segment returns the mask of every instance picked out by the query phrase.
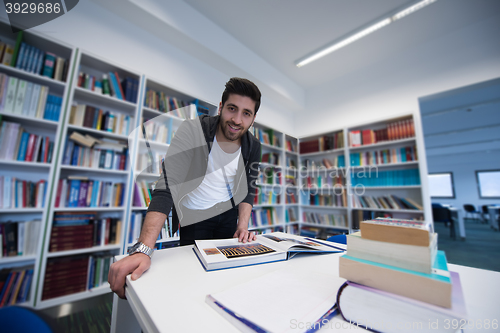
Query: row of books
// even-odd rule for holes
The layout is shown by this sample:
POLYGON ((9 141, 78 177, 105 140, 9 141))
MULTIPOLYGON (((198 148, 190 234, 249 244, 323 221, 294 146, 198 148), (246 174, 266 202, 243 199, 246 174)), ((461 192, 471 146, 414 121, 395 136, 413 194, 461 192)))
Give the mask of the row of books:
POLYGON ((40 237, 41 224, 41 220, 33 220, 29 221, 22 221, 14 222, 12 221, 0 223, 0 257, 7 257, 29 255, 33 255, 37 253, 38 241, 40 237))
POLYGON ((0 176, 0 208, 4 209, 15 208, 41 208, 45 207, 45 201, 47 188, 47 184, 45 180, 40 180, 36 182, 21 180, 11 176, 0 176))
POLYGON ((333 214, 314 212, 303 212, 303 222, 311 223, 315 224, 331 226, 342 227, 348 227, 348 220, 346 214, 333 214))
POLYGON ((326 151, 335 149, 339 149, 344 147, 344 142, 343 133, 342 131, 329 135, 325 135, 313 140, 301 141, 299 145, 301 154, 312 153, 326 151))
POLYGON ((320 174, 316 176, 308 176, 303 178, 304 188, 326 189, 330 189, 335 191, 339 191, 340 187, 341 186, 345 185, 345 178, 341 174, 334 176, 328 174, 320 174))
POLYGON ((61 112, 62 98, 58 96, 49 94, 49 87, 20 79, 0 73, 0 111, 26 117, 58 121, 61 112))
POLYGON ((294 192, 286 192, 285 195, 285 203, 288 204, 298 204, 297 199, 294 192))
POLYGON ((261 162, 263 163, 267 163, 275 165, 280 165, 280 154, 278 153, 269 152, 267 153, 262 154, 261 158, 261 162))
POLYGON ((140 181, 135 181, 134 186, 133 207, 148 207, 151 200, 151 196, 152 190, 151 188, 146 181, 142 180, 140 181))
POLYGON ((249 227, 256 227, 274 225, 280 223, 275 209, 271 207, 267 208, 253 209, 249 223, 249 227))
POLYGON ((122 222, 117 218, 96 218, 96 212, 55 212, 51 234, 49 248, 50 252, 64 251, 99 246, 104 246, 110 244, 119 244, 122 227, 122 222))
POLYGON ((309 171, 318 171, 326 169, 338 168, 342 168, 345 167, 345 159, 344 155, 337 155, 339 156, 335 156, 332 160, 325 158, 321 160, 322 161, 316 160, 306 159, 302 160, 302 167, 308 170, 309 171))
POLYGON ((351 173, 351 186, 364 186, 368 187, 379 186, 416 186, 421 184, 420 180, 419 169, 415 168, 416 169, 396 170, 382 171, 364 170, 361 172, 355 172, 351 173))
POLYGON ((173 118, 168 119, 168 123, 165 123, 165 119, 161 118, 154 118, 148 121, 144 122, 144 117, 142 117, 141 127, 145 130, 145 134, 144 138, 145 140, 157 142, 169 144, 175 133, 175 129, 173 126, 173 118))
POLYGON ((402 163, 414 161, 417 161, 418 157, 417 155, 416 146, 409 147, 397 148, 390 149, 386 149, 374 151, 368 151, 357 153, 350 153, 350 160, 351 166, 359 166, 380 165, 396 163, 402 163))
POLYGON ((289 223, 292 222, 296 222, 298 221, 297 217, 296 208, 290 207, 285 210, 285 222, 289 223))
POLYGON ((277 169, 273 167, 263 167, 265 168, 260 168, 258 171, 258 175, 257 182, 258 184, 279 185, 281 184, 281 170, 277 169))
POLYGON ((254 204, 257 205, 263 205, 280 204, 280 197, 281 197, 280 193, 276 193, 272 190, 267 191, 261 188, 257 188, 256 190, 257 194, 254 198, 254 204))
POLYGON ((19 304, 26 302, 30 296, 30 291, 33 278, 33 266, 22 266, 24 267, 6 268, 0 270, 0 308, 5 306, 19 304))
POLYGON ((66 81, 69 64, 67 60, 52 53, 43 51, 33 46, 23 42, 23 32, 18 32, 16 44, 13 46, 3 42, 0 42, 0 53, 1 63, 27 72, 52 78, 56 80, 65 82, 66 81))
POLYGON ((0 121, 1 122, 0 137, 0 159, 20 161, 30 162, 51 163, 53 154, 54 143, 49 137, 26 132, 22 126, 18 123, 6 121, 0 121))
POLYGON ((83 104, 72 105, 69 121, 69 124, 81 127, 84 127, 116 134, 127 136, 134 127, 135 126, 134 117, 117 112, 105 111, 96 107, 83 104))
POLYGON ((122 182, 115 182, 99 180, 94 180, 83 177, 70 176, 66 179, 59 179, 56 196, 55 207, 122 207, 125 193, 125 184, 122 182))
MULTIPOLYGON (((134 212, 131 214, 131 218, 129 226, 127 243, 131 246, 133 244, 139 239, 143 223, 146 213, 144 210, 139 212, 134 212)), ((157 239, 158 241, 163 240, 167 240, 167 239, 175 237, 179 235, 178 229, 174 234, 172 227, 171 220, 171 216, 168 216, 163 224, 157 239)))
POLYGON ((297 164, 295 158, 287 157, 286 158, 286 167, 289 168, 295 168, 295 169, 297 168, 297 164))
POLYGON ((273 129, 263 129, 255 127, 253 127, 253 131, 250 132, 263 144, 271 145, 280 148, 281 146, 280 142, 279 137, 275 134, 273 129))
POLYGON ((293 175, 285 175, 285 185, 288 186, 297 186, 297 178, 293 175))
POLYGON ((88 255, 65 256, 61 257, 49 258, 47 262, 42 293, 42 300, 45 300, 85 291, 101 286, 107 283, 107 277, 113 254, 105 252, 88 255))
POLYGON ((383 211, 375 210, 377 211, 369 210, 358 210, 354 209, 353 211, 352 209, 352 229, 356 230, 360 230, 360 225, 362 221, 375 219, 380 217, 383 218, 393 218, 394 216, 395 215, 391 212, 383 211))
POLYGON ((461 290, 459 274, 449 271, 445 253, 437 249, 437 235, 433 231, 431 222, 381 218, 361 222, 361 231, 347 236, 347 253, 339 259, 339 276, 348 280, 340 289, 337 296, 337 305, 343 318, 353 324, 374 331, 388 331, 388 327, 401 323, 410 324, 412 330, 448 332, 445 322, 458 322, 466 317, 464 298, 461 290), (365 316, 370 313, 370 317, 365 316))
POLYGON ((347 207, 347 198, 346 191, 342 191, 342 193, 337 195, 338 194, 310 193, 306 192, 301 192, 302 204, 307 205, 315 206, 338 207, 347 207))
POLYGON ((372 144, 380 142, 404 139, 408 138, 412 138, 415 136, 415 132, 413 119, 408 119, 389 123, 386 128, 375 130, 368 129, 364 130, 354 130, 349 132, 349 137, 350 147, 355 147, 359 146, 372 144))
POLYGON ((394 195, 380 196, 372 196, 364 195, 362 196, 352 195, 352 203, 354 208, 362 208, 385 209, 410 210, 423 210, 423 207, 410 198, 402 198, 394 195))
POLYGON ((162 165, 165 157, 165 153, 156 152, 152 150, 151 155, 148 153, 140 153, 137 155, 136 166, 136 173, 146 173, 159 175, 162 170, 162 165))
POLYGON ((101 94, 114 97, 121 100, 125 100, 132 103, 136 103, 137 99, 139 84, 139 80, 129 77, 127 77, 121 81, 117 72, 110 72, 102 75, 101 81, 97 81, 95 76, 82 72, 80 72, 78 77, 77 86, 101 94))
POLYGON ((124 152, 117 152, 110 149, 106 149, 106 144, 96 144, 91 148, 78 145, 73 140, 68 140, 66 144, 65 150, 62 163, 64 165, 68 165, 84 167, 105 169, 112 170, 126 170, 127 166, 128 150, 124 148, 124 152))
MULTIPOLYGON (((184 108, 193 104, 193 102, 189 102, 173 97, 168 96, 165 92, 160 91, 156 91, 147 87, 144 102, 144 106, 164 113, 174 111, 179 109, 184 108)), ((174 113, 176 115, 184 119, 188 119, 191 118, 190 115, 181 115, 174 113)))
POLYGON ((297 152, 297 142, 292 140, 286 140, 286 150, 290 152, 297 152))

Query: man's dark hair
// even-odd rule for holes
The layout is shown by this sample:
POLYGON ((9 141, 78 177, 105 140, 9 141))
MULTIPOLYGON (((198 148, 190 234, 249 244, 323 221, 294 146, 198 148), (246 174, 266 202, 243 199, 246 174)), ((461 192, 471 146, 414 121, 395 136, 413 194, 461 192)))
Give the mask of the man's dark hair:
POLYGON ((257 86, 254 83, 247 79, 235 77, 232 77, 225 85, 225 89, 222 95, 222 103, 223 107, 230 94, 235 94, 248 97, 255 102, 255 115, 260 107, 261 99, 261 93, 257 86))

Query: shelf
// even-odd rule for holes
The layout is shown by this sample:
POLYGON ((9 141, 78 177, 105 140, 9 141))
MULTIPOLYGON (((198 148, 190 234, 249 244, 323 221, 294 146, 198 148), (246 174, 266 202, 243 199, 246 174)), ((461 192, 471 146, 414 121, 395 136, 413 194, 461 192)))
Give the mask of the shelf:
POLYGON ((139 171, 135 171, 135 174, 137 174, 137 178, 153 178, 158 179, 160 176, 160 174, 148 173, 142 173, 144 172, 139 173, 139 171))
POLYGON ((67 207, 61 208, 57 207, 59 208, 54 208, 54 212, 63 212, 82 211, 82 212, 89 211, 105 212, 110 211, 121 211, 125 208, 123 207, 67 207))
POLYGON ((299 222, 288 222, 286 223, 282 223, 270 225, 254 226, 249 226, 248 230, 250 231, 253 230, 266 229, 278 227, 285 227, 289 225, 299 224, 297 223, 299 222))
POLYGON ((42 129, 54 131, 57 129, 58 123, 57 121, 53 121, 39 118, 30 117, 22 115, 5 112, 0 112, 1 116, 8 119, 9 121, 11 120, 7 118, 11 118, 25 127, 28 126, 34 126, 38 129, 42 129))
POLYGON ((385 141, 372 144, 365 145, 354 147, 349 147, 350 152, 351 151, 355 150, 359 150, 375 148, 386 146, 397 145, 397 144, 413 142, 417 139, 414 137, 410 138, 402 139, 399 140, 385 141))
POLYGON ((344 226, 340 226, 330 225, 319 224, 307 222, 300 222, 300 225, 303 226, 316 227, 323 228, 347 230, 349 230, 349 228, 344 226))
POLYGON ((144 144, 145 146, 147 141, 151 147, 151 148, 164 149, 168 148, 170 145, 166 143, 151 140, 139 139, 138 142, 144 144))
POLYGON ((185 120, 185 119, 175 116, 170 112, 172 111, 167 112, 163 112, 147 107, 143 106, 142 109, 142 116, 150 119, 159 116, 164 116, 172 119, 178 122, 181 122, 185 120))
POLYGON ((371 208, 367 208, 363 207, 363 208, 356 207, 352 207, 352 210, 372 211, 388 212, 405 213, 422 214, 425 212, 421 210, 407 210, 393 209, 389 209, 371 208))
POLYGON ((106 251, 115 250, 119 250, 120 248, 120 244, 112 244, 110 245, 100 246, 96 246, 87 248, 77 249, 64 251, 52 252, 48 252, 47 254, 47 258, 75 255, 88 253, 106 251))
POLYGON ((123 170, 108 169, 94 168, 77 166, 63 165, 60 167, 62 171, 63 170, 76 171, 80 171, 92 173, 102 173, 106 174, 123 175, 127 175, 129 171, 123 170))
POLYGON ((147 207, 142 207, 134 206, 130 209, 135 210, 146 210, 149 208, 147 207))
POLYGON ((284 205, 282 204, 255 204, 254 203, 253 208, 273 207, 279 207, 284 205))
POLYGON ((98 104, 94 106, 99 106, 103 108, 120 109, 125 109, 135 114, 136 104, 125 100, 121 100, 117 98, 106 95, 100 94, 90 90, 79 87, 74 87, 75 98, 84 100, 91 104, 98 104))
POLYGON ((263 143, 261 141, 261 147, 264 148, 269 149, 279 152, 283 151, 281 147, 274 146, 269 144, 263 143))
POLYGON ((104 294, 110 293, 112 292, 110 288, 109 283, 105 282, 103 285, 86 291, 58 297, 40 301, 37 306, 41 308, 46 308, 68 303, 70 303, 89 298, 104 294))
POLYGON ((11 160, 7 160, 1 159, 0 161, 0 165, 7 165, 11 166, 16 167, 17 171, 19 167, 20 168, 26 169, 25 168, 31 169, 35 168, 44 169, 49 169, 51 165, 50 163, 31 162, 21 161, 11 160))
POLYGON ((67 127, 69 131, 70 130, 81 131, 89 133, 94 134, 97 136, 102 136, 110 138, 128 141, 128 136, 116 134, 111 132, 103 131, 90 128, 81 126, 77 126, 69 124, 68 125, 67 127))
POLYGON ((413 161, 409 162, 393 163, 383 164, 371 165, 353 166, 349 167, 352 169, 362 169, 366 168, 370 169, 383 168, 388 168, 404 166, 418 165, 419 162, 417 161, 413 161))
MULTIPOLYGON (((156 243, 172 242, 179 241, 180 239, 180 237, 176 236, 174 237, 167 238, 161 239, 156 241, 156 243)), ((134 244, 130 244, 127 246, 131 246, 134 244)))
POLYGON ((328 209, 343 210, 347 210, 347 207, 333 206, 328 206, 304 205, 299 205, 303 208, 316 209, 328 209))
POLYGON ((300 204, 296 203, 287 203, 284 205, 288 206, 297 207, 302 206, 300 204))
POLYGON ((422 186, 420 185, 399 186, 371 186, 361 185, 359 186, 349 186, 350 188, 354 190, 357 189, 376 190, 381 190, 394 189, 398 190, 409 189, 421 189, 422 186))
MULTIPOLYGON (((307 175, 310 173, 314 174, 315 173, 329 172, 334 171, 338 172, 340 170, 342 171, 348 169, 345 167, 334 167, 332 168, 326 168, 308 169, 304 170, 306 169, 301 168, 300 171, 301 172, 305 171, 307 175)), ((303 177, 305 177, 304 175, 303 177)))
POLYGON ((283 185, 279 184, 269 184, 255 183, 256 186, 269 187, 280 187, 283 185))
POLYGON ((11 264, 13 263, 17 263, 29 261, 34 261, 38 258, 37 257, 36 255, 31 255, 27 256, 21 256, 1 257, 0 260, 0 266, 5 265, 11 264))
POLYGON ((4 65, 0 63, 0 71, 10 76, 14 76, 24 80, 42 85, 48 86, 50 92, 55 92, 62 96, 66 83, 61 81, 60 81, 44 76, 32 73, 9 66, 4 65))
POLYGON ((300 154, 300 157, 308 157, 322 155, 338 153, 344 153, 344 148, 338 148, 336 149, 329 150, 323 151, 315 152, 300 154))
POLYGON ((285 153, 290 154, 296 156, 300 155, 299 154, 298 152, 294 152, 286 150, 285 149, 285 153))
POLYGON ((282 166, 268 163, 263 162, 259 162, 259 167, 270 167, 281 168, 279 169, 283 168, 282 166))
POLYGON ((30 208, 25 207, 22 207, 18 208, 6 208, 4 209, 0 208, 0 214, 10 214, 15 213, 19 214, 34 213, 42 213, 44 209, 45 208, 36 208, 28 207, 30 208))

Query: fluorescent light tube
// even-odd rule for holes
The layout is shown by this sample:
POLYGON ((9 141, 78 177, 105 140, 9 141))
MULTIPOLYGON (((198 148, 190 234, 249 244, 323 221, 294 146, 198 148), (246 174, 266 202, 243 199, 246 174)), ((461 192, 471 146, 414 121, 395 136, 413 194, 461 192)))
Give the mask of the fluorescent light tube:
POLYGON ((436 1, 437 0, 423 0, 397 13, 393 16, 391 17, 392 21, 395 21, 413 13, 436 1))
POLYGON ((438 0, 423 0, 412 5, 404 9, 389 17, 384 19, 332 45, 326 47, 303 59, 296 62, 296 67, 301 67, 314 61, 345 46, 352 43, 357 40, 393 22, 413 13, 434 2, 438 0))

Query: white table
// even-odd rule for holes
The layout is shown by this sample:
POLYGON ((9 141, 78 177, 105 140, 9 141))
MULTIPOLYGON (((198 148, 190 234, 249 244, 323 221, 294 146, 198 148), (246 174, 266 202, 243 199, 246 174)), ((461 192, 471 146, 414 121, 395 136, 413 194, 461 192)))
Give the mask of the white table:
MULTIPOLYGON (((461 213, 461 211, 454 207, 449 207, 447 208, 451 211, 452 217, 452 223, 458 222, 458 234, 461 240, 465 240, 466 236, 465 227, 463 218, 460 213, 461 213)), ((456 224, 455 225, 455 232, 457 231, 456 224)))
MULTIPOLYGON (((294 266, 314 271, 330 273, 338 275, 338 259, 341 254, 335 254, 301 257, 296 257, 288 261, 208 272, 203 269, 190 245, 157 251, 153 257, 151 268, 138 280, 132 281, 128 275, 126 291, 127 301, 119 299, 115 294, 113 306, 111 332, 125 333, 130 332, 138 333, 142 330, 148 332, 238 332, 235 327, 205 303, 205 296, 245 282, 277 269, 294 266)), ((459 272, 469 317, 477 323, 495 319, 500 320, 500 273, 450 264, 450 270, 459 272)), ((467 332, 494 332, 499 330, 488 330, 477 328, 464 330, 467 332)), ((320 331, 334 331, 332 324, 320 331)), ((335 317, 335 322, 343 319, 335 317)), ((360 328, 352 330, 359 332, 360 328)))

